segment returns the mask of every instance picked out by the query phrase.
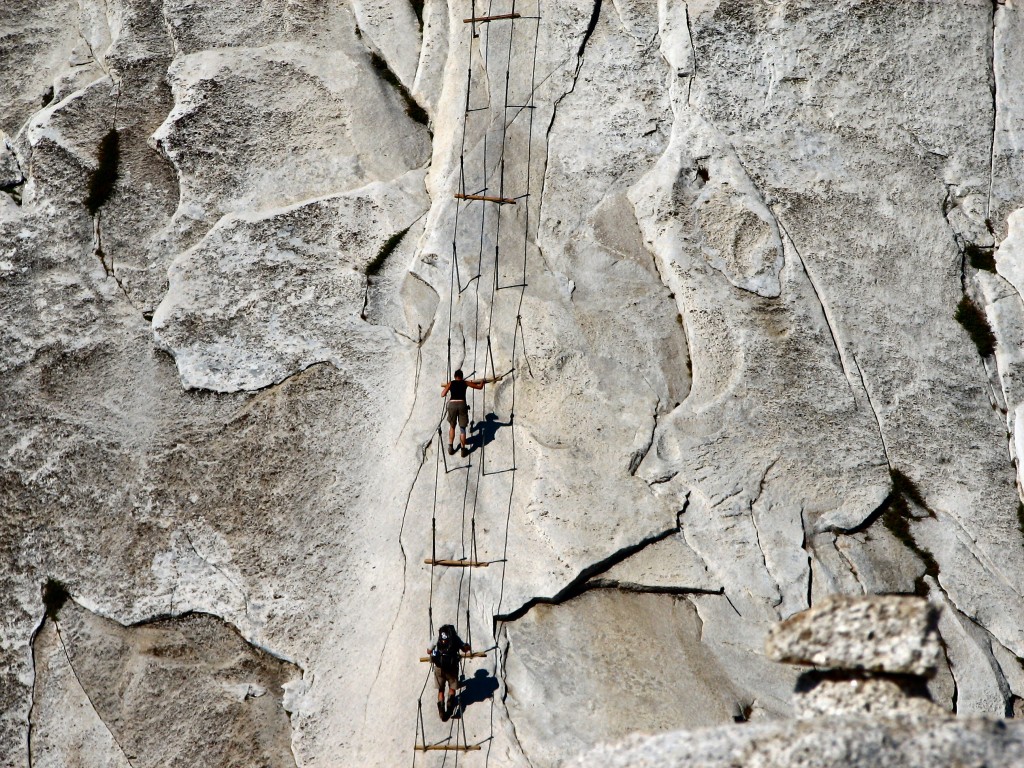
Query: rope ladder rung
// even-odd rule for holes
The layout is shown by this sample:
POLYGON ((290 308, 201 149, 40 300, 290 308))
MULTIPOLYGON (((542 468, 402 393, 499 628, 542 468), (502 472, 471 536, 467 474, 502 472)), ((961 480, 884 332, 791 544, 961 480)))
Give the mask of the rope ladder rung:
MULTIPOLYGON (((477 658, 486 658, 489 651, 472 651, 474 652, 460 653, 460 658, 464 659, 477 658)), ((430 662, 431 658, 428 656, 419 658, 420 662, 430 662)))
POLYGON ((508 14, 474 17, 462 19, 464 23, 485 23, 493 21, 517 19, 522 17, 520 13, 509 13, 508 14))
POLYGON ((477 751, 481 750, 481 746, 479 744, 473 745, 423 745, 418 744, 414 747, 418 751, 477 751))
POLYGON ((424 560, 424 563, 428 565, 450 567, 463 567, 467 568, 486 567, 493 563, 500 562, 503 560, 491 561, 463 560, 447 559, 429 558, 424 560))
POLYGON ((511 198, 472 194, 455 193, 454 197, 459 200, 474 201, 493 202, 499 204, 517 204, 517 199, 511 198))

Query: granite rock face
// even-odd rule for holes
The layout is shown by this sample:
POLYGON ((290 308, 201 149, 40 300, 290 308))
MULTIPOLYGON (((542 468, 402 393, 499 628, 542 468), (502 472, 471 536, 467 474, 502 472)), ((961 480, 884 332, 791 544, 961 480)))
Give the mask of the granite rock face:
POLYGON ((57 766, 81 764, 86 755, 100 757, 99 764, 114 766, 157 766, 213 764, 227 766, 294 766, 290 748, 290 725, 282 703, 286 689, 300 677, 296 667, 250 646, 219 618, 204 614, 186 614, 126 628, 106 620, 69 601, 43 624, 32 649, 39 678, 33 703, 32 765, 57 766))
MULTIPOLYGON (((159 765, 173 745, 225 739, 207 764, 403 765, 416 738, 437 743, 452 732, 430 717, 429 671, 417 658, 438 624, 452 622, 489 656, 466 663, 465 736, 501 766, 554 766, 605 735, 753 721, 702 754, 714 765, 761 733, 792 763, 855 751, 857 727, 757 722, 794 716, 796 668, 769 662, 763 648, 770 627, 837 594, 916 593, 943 609, 938 631, 948 650, 929 686, 937 707, 1000 717, 1018 712, 1024 693, 1024 535, 1021 519, 1024 309, 1024 9, 1018 0, 920 4, 798 0, 518 0, 516 22, 464 23, 473 13, 509 14, 512 2, 339 0, 8 0, 0 11, 0 459, 0 764, 159 765), (512 373, 474 398, 469 458, 446 454, 438 387, 457 366, 476 376, 512 373), (39 592, 53 578, 69 589, 65 621, 90 628, 66 658, 39 592), (996 335, 995 352, 984 358, 953 314, 967 296, 996 335), (517 198, 500 208, 452 198, 484 190, 517 198), (486 560, 477 570, 428 567, 432 557, 486 560), (196 676, 195 700, 175 699, 186 671, 196 676), (176 636, 166 669, 150 651, 176 636), (98 678, 75 682, 77 652, 98 678), (535 712, 548 699, 566 712, 535 712)), ((947 722, 869 725, 865 761, 950 757, 997 760, 1020 749, 1014 729, 947 722)))
POLYGON ((831 718, 793 723, 749 725, 637 738, 620 746, 599 748, 567 764, 579 768, 667 768, 684 765, 700 768, 730 768, 737 765, 766 767, 809 768, 844 766, 851 768, 925 768, 938 765, 980 765, 1003 768, 1019 765, 1024 758, 1024 728, 979 718, 871 718, 863 717, 831 718))

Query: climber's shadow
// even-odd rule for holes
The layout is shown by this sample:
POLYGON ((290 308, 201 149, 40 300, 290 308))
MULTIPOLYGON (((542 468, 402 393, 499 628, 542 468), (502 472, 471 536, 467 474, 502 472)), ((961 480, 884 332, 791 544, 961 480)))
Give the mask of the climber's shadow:
POLYGON ((471 704, 483 702, 492 698, 499 687, 499 681, 484 669, 478 669, 472 678, 465 679, 459 695, 460 709, 464 709, 471 704))
POLYGON ((493 412, 486 414, 483 421, 479 421, 475 422, 472 428, 472 441, 474 448, 480 448, 493 442, 499 429, 503 427, 511 426, 511 420, 508 422, 499 422, 496 414, 493 412))

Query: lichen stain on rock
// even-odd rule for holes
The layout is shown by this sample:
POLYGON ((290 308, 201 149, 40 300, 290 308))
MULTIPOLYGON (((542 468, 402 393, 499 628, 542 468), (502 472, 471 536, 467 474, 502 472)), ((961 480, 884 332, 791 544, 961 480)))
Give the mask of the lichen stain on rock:
POLYGON ((36 673, 32 733, 32 764, 37 767, 77 764, 151 766, 194 765, 282 768, 294 768, 289 717, 282 704, 285 686, 301 677, 299 668, 247 643, 232 626, 210 614, 192 613, 125 626, 92 613, 69 599, 56 616, 50 616, 35 640, 36 673))

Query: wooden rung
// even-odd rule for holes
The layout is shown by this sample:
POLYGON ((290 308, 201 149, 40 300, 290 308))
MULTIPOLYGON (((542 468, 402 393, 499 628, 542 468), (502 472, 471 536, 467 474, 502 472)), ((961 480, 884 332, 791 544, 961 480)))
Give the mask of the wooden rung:
POLYGON ((522 16, 518 13, 510 13, 507 14, 468 18, 464 19, 464 23, 483 23, 493 21, 519 18, 522 16))
MULTIPOLYGON (((465 653, 460 653, 460 657, 464 659, 471 658, 483 658, 487 656, 487 652, 483 651, 479 651, 475 652, 465 653)), ((430 656, 426 657, 420 657, 420 662, 427 662, 431 661, 430 656)))
POLYGON ((516 200, 511 198, 507 198, 478 195, 455 194, 455 199, 478 201, 494 202, 501 204, 516 204, 516 200))
POLYGON ((482 747, 479 745, 468 745, 464 746, 458 745, 421 745, 417 744, 415 749, 419 751, 479 751, 482 747))
POLYGON ((490 563, 486 561, 458 560, 437 559, 425 559, 423 563, 430 565, 453 567, 488 567, 490 563))

